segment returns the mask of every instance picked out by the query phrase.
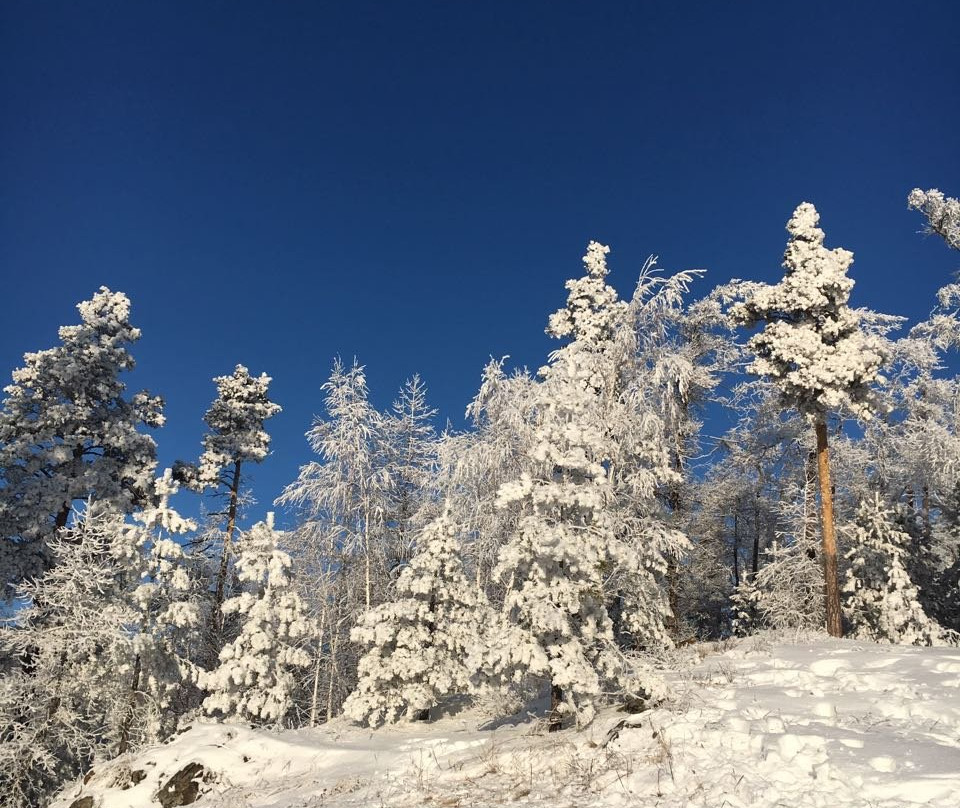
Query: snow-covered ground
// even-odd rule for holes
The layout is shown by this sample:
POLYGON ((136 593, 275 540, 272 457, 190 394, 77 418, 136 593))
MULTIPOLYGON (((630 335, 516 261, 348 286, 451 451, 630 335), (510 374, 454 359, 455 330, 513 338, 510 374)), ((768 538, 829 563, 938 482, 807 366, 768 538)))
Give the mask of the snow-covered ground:
POLYGON ((816 639, 793 645, 759 637, 720 646, 706 645, 685 649, 668 675, 675 692, 669 703, 635 716, 609 709, 585 730, 546 734, 535 720, 490 722, 472 712, 445 717, 430 725, 404 724, 371 732, 339 722, 317 729, 275 733, 219 724, 197 724, 167 745, 146 750, 126 761, 96 767, 87 784, 65 790, 56 808, 89 794, 98 808, 136 808, 155 805, 158 789, 187 763, 200 762, 208 771, 197 806, 226 808, 271 807, 439 806, 466 808, 503 805, 582 806, 826 807, 890 808, 915 805, 950 808, 960 805, 960 649, 881 646, 847 640, 816 639), (130 772, 145 772, 145 779, 130 786, 130 772))

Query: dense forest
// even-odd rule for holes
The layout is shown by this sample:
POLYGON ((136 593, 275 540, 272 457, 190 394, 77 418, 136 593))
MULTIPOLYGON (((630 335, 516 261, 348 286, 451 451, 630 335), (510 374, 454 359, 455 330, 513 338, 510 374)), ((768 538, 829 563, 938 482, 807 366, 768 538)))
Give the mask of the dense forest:
MULTIPOLYGON (((0 573, 6 586, 7 617, 0 631, 0 807, 44 806, 60 786, 100 761, 166 738, 198 714, 269 727, 313 726, 339 715, 373 726, 403 718, 422 721, 453 698, 482 700, 504 714, 549 693, 549 729, 587 725, 604 702, 650 704, 666 694, 657 654, 675 645, 767 629, 814 630, 878 642, 919 645, 960 645, 960 380, 947 371, 951 351, 960 346, 960 285, 945 279, 927 319, 906 329, 901 317, 856 307, 852 252, 829 243, 813 205, 803 202, 789 218, 782 280, 773 285, 733 279, 696 300, 689 293, 696 271, 666 275, 648 261, 628 299, 607 284, 609 247, 591 241, 564 308, 549 316, 546 330, 558 345, 535 374, 491 360, 467 411, 470 429, 439 431, 424 381, 411 377, 386 413, 371 405, 363 365, 335 362, 306 436, 312 456, 274 504, 295 515, 296 529, 279 531, 271 513, 250 514, 249 473, 270 453, 271 378, 241 365, 217 379, 198 456, 158 470, 153 430, 163 425, 163 401, 151 392, 130 393, 124 382, 138 337, 127 296, 104 287, 78 306, 81 323, 60 328, 58 346, 26 355, 6 389, 0 417, 0 573), (191 492, 204 498, 203 519, 183 518, 175 502, 191 492), (722 412, 733 428, 708 440, 704 428, 722 412)), ((935 190, 913 190, 907 204, 947 246, 960 251, 960 202, 935 190)))

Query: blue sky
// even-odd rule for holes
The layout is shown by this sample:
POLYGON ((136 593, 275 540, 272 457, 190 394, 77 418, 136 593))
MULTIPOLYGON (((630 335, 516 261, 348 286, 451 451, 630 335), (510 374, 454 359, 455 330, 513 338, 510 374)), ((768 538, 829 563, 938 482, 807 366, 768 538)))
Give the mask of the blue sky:
POLYGON ((623 3, 27 2, 0 3, 0 259, 5 279, 0 371, 5 377, 26 352, 55 344, 57 326, 77 320, 73 306, 103 284, 130 294, 142 334, 134 382, 166 397, 168 425, 157 434, 162 462, 196 456, 215 377, 239 362, 274 376, 273 394, 285 411, 271 422, 275 452, 256 473, 257 517, 310 456, 304 437, 335 354, 366 363, 375 403, 385 408, 405 378, 421 372, 442 415, 459 424, 487 357, 510 354, 517 363, 539 367, 551 345, 542 331, 591 238, 611 245, 612 282, 628 296, 645 257, 655 252, 666 269, 706 268, 698 293, 733 277, 776 280, 790 211, 803 200, 816 203, 830 244, 854 250, 855 303, 917 319, 932 307, 934 292, 960 265, 940 242, 917 235, 921 220, 904 205, 914 185, 960 195, 960 68, 956 59, 960 6, 953 2, 623 3))

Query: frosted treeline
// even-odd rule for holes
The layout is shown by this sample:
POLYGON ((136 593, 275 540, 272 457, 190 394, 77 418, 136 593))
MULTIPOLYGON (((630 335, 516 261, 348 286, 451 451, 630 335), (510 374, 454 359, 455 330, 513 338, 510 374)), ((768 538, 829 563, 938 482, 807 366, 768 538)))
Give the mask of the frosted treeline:
MULTIPOLYGON (((318 393, 317 416, 307 432, 306 462, 275 503, 293 529, 277 530, 273 516, 250 507, 249 471, 269 456, 269 419, 281 409, 270 398, 270 377, 241 366, 218 378, 197 457, 159 471, 151 431, 164 423, 161 398, 125 388, 137 338, 128 297, 103 287, 78 307, 81 323, 61 328, 59 346, 25 356, 0 408, 0 566, 8 603, 0 637, 0 807, 43 806, 58 787, 99 761, 163 739, 197 715, 274 727, 312 726, 341 715, 364 724, 423 719, 472 700, 494 714, 539 709, 549 730, 589 723, 601 705, 624 700, 637 710, 668 695, 657 661, 674 644, 767 628, 823 630, 891 644, 956 644, 960 627, 960 381, 944 370, 960 339, 960 285, 944 284, 927 319, 904 331, 901 318, 856 307, 852 252, 831 245, 814 206, 803 202, 789 219, 783 279, 773 286, 735 279, 696 299, 690 289, 702 272, 663 273, 649 259, 627 299, 608 283, 608 246, 589 243, 580 275, 568 281, 565 307, 543 319, 557 346, 536 372, 491 359, 466 410, 468 428, 439 432, 424 380, 410 378, 386 412, 372 405, 364 366, 337 360, 318 393), (205 518, 199 525, 177 514, 175 498, 203 496, 205 518), (705 434, 704 420, 733 425, 722 434, 705 434)), ((936 190, 914 190, 907 202, 925 216, 924 227, 956 250, 960 204, 936 190)))

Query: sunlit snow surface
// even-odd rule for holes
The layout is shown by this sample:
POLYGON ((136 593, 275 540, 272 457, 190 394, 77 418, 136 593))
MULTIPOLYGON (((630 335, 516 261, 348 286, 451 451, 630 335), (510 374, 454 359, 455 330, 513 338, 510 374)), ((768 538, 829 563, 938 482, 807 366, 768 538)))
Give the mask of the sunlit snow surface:
POLYGON ((491 722, 472 712, 443 718, 430 725, 403 724, 373 732, 337 722, 328 727, 275 734, 239 726, 198 724, 169 744, 144 751, 125 763, 99 767, 86 786, 69 788, 56 805, 63 808, 82 793, 98 795, 100 808, 135 808, 152 805, 158 786, 190 761, 200 762, 217 775, 196 805, 241 808, 245 806, 441 806, 466 808, 509 804, 555 806, 702 806, 710 808, 836 806, 887 808, 916 805, 950 808, 960 805, 960 649, 879 646, 848 640, 824 639, 787 645, 761 636, 723 646, 707 645, 684 649, 670 675, 675 695, 669 704, 632 717, 608 709, 586 730, 543 735, 535 721, 501 722, 495 729, 484 729, 491 722), (148 778, 131 788, 114 785, 130 769, 144 769, 148 778), (610 730, 626 717, 627 723, 612 740, 610 730))

